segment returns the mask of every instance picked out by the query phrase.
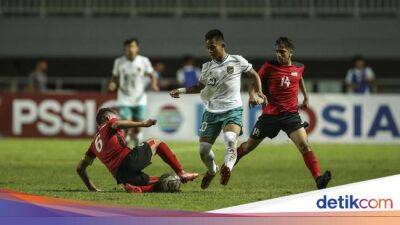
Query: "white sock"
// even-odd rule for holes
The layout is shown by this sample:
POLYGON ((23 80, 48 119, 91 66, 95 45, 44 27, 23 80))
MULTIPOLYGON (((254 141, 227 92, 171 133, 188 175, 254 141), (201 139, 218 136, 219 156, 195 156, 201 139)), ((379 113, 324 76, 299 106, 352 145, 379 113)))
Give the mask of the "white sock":
POLYGON ((143 132, 141 131, 139 131, 136 136, 137 140, 137 143, 140 144, 143 140, 143 132))
POLYGON ((223 133, 224 142, 226 147, 225 160, 225 165, 232 171, 234 165, 237 159, 237 134, 233 132, 229 131, 223 133))
POLYGON ((207 167, 209 173, 212 174, 216 174, 217 172, 217 166, 214 160, 215 156, 213 151, 211 149, 212 145, 210 143, 204 142, 200 142, 200 155, 201 159, 206 167, 207 167))
POLYGON ((130 142, 131 140, 131 135, 126 129, 125 132, 125 138, 126 142, 130 142))
POLYGON ((132 135, 133 145, 136 146, 140 144, 142 142, 143 138, 143 133, 144 132, 140 131, 137 133, 132 135))

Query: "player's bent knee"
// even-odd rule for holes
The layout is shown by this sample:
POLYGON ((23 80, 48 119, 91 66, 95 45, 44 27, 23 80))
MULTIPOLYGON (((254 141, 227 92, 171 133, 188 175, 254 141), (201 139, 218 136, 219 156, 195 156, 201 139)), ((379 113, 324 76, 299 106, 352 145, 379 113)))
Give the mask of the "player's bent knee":
POLYGON ((207 142, 200 142, 200 150, 199 148, 200 155, 202 158, 206 156, 210 153, 212 146, 213 145, 207 142))
POLYGON ((154 144, 156 139, 154 138, 150 138, 145 141, 149 144, 149 145, 154 144))
POLYGON ((162 141, 159 139, 155 138, 153 139, 154 141, 157 145, 163 142, 164 141, 162 141))
POLYGON ((235 132, 227 131, 228 132, 224 132, 223 135, 224 141, 228 144, 234 144, 237 140, 237 134, 235 132))
POLYGON ((152 148, 157 148, 158 146, 162 141, 158 139, 154 138, 151 138, 145 141, 149 144, 149 146, 152 148))
POLYGON ((214 154, 211 150, 212 146, 213 145, 207 142, 200 142, 200 147, 199 149, 200 157, 203 162, 207 162, 211 160, 214 160, 214 154))

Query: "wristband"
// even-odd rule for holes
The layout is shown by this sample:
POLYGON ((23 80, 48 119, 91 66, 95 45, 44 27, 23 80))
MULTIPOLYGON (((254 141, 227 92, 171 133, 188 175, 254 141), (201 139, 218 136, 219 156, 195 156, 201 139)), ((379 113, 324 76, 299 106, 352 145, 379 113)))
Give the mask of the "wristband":
POLYGON ((183 94, 187 92, 186 88, 178 88, 177 90, 179 94, 183 94))

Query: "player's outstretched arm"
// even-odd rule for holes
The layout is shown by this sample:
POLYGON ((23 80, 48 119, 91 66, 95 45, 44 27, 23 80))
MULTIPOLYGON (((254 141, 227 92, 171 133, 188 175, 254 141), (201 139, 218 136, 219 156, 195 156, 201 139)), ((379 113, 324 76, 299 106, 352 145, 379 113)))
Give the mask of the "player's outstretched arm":
POLYGON ((86 169, 93 161, 95 159, 90 157, 86 155, 85 156, 79 163, 76 170, 78 174, 88 189, 89 191, 93 191, 96 192, 101 191, 100 189, 96 188, 96 187, 89 178, 87 173, 86 169))
POLYGON ((205 86, 201 83, 200 82, 196 85, 192 86, 188 88, 182 88, 174 89, 170 92, 170 96, 174 98, 180 98, 180 94, 196 94, 201 92, 201 91, 205 86))
POLYGON ((263 94, 262 89, 262 85, 260 77, 257 72, 253 69, 246 73, 253 79, 253 86, 254 90, 258 96, 265 100, 266 100, 266 96, 263 94))
POLYGON ((253 82, 249 87, 248 91, 249 95, 249 106, 252 107, 253 107, 260 104, 267 104, 267 98, 264 99, 258 96, 257 92, 255 90, 255 86, 253 82))
POLYGON ((148 119, 148 120, 140 122, 136 121, 126 120, 121 120, 117 121, 110 126, 114 129, 127 129, 137 127, 149 127, 155 125, 157 121, 153 119, 148 119))
POLYGON ((309 104, 308 102, 309 100, 308 94, 305 84, 303 77, 302 79, 301 77, 300 82, 300 89, 304 97, 303 103, 301 104, 300 108, 304 109, 308 108, 309 104))

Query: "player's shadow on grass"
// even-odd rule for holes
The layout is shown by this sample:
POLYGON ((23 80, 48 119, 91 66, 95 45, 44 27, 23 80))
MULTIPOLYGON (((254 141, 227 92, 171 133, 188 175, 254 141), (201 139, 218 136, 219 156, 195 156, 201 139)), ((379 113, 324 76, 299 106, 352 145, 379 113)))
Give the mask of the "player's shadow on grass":
POLYGON ((57 192, 57 193, 61 192, 78 193, 112 193, 121 192, 123 191, 113 190, 103 190, 100 192, 91 192, 87 190, 81 189, 46 189, 48 190, 44 190, 42 191, 53 192, 57 192))
MULTIPOLYGON (((83 189, 45 189, 41 191, 60 193, 64 192, 73 193, 126 193, 125 191, 117 189, 109 190, 103 190, 100 192, 91 192, 87 190, 83 189)), ((142 194, 151 195, 163 195, 167 194, 172 195, 178 195, 183 193, 198 194, 202 195, 207 196, 211 193, 211 194, 215 194, 218 192, 214 191, 194 190, 190 190, 192 191, 181 191, 170 193, 172 192, 158 192, 144 193, 142 194)))

